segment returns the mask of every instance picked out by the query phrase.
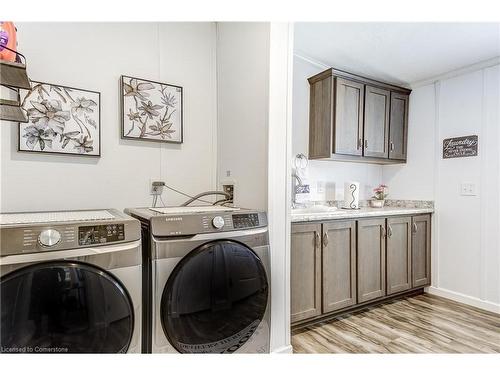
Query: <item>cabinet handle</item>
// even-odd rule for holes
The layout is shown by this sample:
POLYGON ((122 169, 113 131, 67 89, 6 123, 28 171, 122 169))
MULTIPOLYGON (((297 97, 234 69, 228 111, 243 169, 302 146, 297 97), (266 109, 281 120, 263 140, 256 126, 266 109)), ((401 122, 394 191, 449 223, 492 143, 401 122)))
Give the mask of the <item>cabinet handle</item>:
POLYGON ((317 232, 315 232, 315 245, 316 249, 318 247, 320 247, 321 237, 320 239, 320 234, 317 232))
POLYGON ((394 149, 394 144, 391 140, 390 145, 390 151, 392 152, 394 149))
POLYGON ((418 227, 416 223, 417 222, 413 222, 412 227, 413 225, 413 233, 417 233, 418 229, 418 227))
POLYGON ((368 140, 365 139, 365 143, 364 141, 365 145, 365 148, 368 148, 368 140))
POLYGON ((392 236, 392 228, 389 224, 387 230, 387 236, 390 237, 392 236))
POLYGON ((326 231, 323 236, 323 247, 327 247, 329 240, 328 234, 326 231))
POLYGON ((381 226, 380 229, 381 227, 381 234, 382 238, 385 238, 386 236, 386 231, 385 226, 381 226))
POLYGON ((357 145, 357 149, 360 149, 362 146, 362 142, 363 144, 362 139, 358 139, 357 145))

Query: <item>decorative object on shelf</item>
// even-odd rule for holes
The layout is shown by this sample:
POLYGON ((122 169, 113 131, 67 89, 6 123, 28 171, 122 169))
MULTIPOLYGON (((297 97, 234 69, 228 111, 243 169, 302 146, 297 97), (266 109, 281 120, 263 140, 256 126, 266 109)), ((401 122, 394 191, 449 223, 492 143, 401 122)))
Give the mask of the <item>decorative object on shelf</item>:
POLYGON ((18 151, 36 152, 73 155, 100 156, 100 93, 98 92, 47 83, 32 81, 32 88, 24 96, 21 106, 28 114, 28 124, 19 124, 18 151))
POLYGON ((443 142, 443 159, 477 156, 478 154, 478 135, 469 135, 471 136, 466 136, 444 139, 443 142))
POLYGON ((17 51, 17 42, 16 29, 13 23, 2 21, 0 24, 0 84, 9 90, 2 90, 2 94, 5 92, 9 97, 0 98, 0 120, 10 121, 18 123, 26 123, 28 120, 27 114, 22 110, 19 89, 31 90, 31 85, 26 70, 26 57, 17 51))
POLYGON ((183 89, 179 86, 147 80, 126 76, 121 76, 120 82, 121 94, 121 108, 122 138, 127 139, 136 139, 161 142, 174 143, 183 143, 183 89))
POLYGON ((359 194, 360 186, 359 182, 352 181, 350 182, 346 182, 344 186, 344 206, 341 208, 348 209, 359 209, 359 194))
POLYGON ((385 201, 388 195, 388 186, 381 183, 378 187, 374 188, 374 194, 372 198, 373 198, 370 202, 371 207, 376 208, 380 208, 384 207, 385 201))

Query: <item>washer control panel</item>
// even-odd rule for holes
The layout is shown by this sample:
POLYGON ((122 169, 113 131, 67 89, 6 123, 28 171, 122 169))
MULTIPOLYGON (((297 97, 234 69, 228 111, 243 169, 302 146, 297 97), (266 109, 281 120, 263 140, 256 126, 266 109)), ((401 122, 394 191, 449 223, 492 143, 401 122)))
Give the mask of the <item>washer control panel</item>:
POLYGON ((105 225, 82 226, 78 228, 78 243, 80 246, 87 245, 101 244, 113 242, 121 241, 125 239, 124 224, 107 224, 105 225))
POLYGON ((233 222, 233 226, 235 229, 250 228, 259 226, 259 215, 256 213, 250 213, 246 214, 233 214, 232 217, 233 222))

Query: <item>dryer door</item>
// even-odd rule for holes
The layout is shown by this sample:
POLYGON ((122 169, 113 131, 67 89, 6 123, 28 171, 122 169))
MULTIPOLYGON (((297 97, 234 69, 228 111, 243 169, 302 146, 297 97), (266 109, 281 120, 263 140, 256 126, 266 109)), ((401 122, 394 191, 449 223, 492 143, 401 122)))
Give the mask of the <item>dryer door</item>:
POLYGON ((203 245, 192 251, 178 263, 169 278, 163 292, 161 302, 161 319, 164 332, 172 345, 181 353, 233 353, 250 338, 260 323, 265 313, 268 300, 268 282, 264 267, 259 257, 247 246, 238 242, 227 240, 218 240, 203 245))
POLYGON ((101 269, 85 263, 62 261, 36 264, 16 270, 1 278, 1 347, 3 352, 82 353, 111 353, 126 352, 132 338, 134 317, 131 299, 121 283, 112 275, 101 269))

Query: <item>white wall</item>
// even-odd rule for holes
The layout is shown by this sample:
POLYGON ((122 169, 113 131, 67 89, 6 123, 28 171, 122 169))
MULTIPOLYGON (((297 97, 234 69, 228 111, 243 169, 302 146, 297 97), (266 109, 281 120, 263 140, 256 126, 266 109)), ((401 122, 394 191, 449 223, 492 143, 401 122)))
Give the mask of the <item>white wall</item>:
POLYGON ((500 312, 500 273, 499 172, 499 92, 500 70, 498 65, 444 80, 413 90, 410 100, 409 151, 407 166, 385 166, 383 174, 394 197, 405 199, 435 199, 436 211, 433 222, 433 286, 431 292, 494 311, 500 312), (479 153, 477 157, 451 159, 442 159, 442 142, 444 138, 474 134, 479 135, 479 153), (463 181, 476 184, 477 196, 460 196, 460 185, 463 181))
MULTIPOLYGON (((382 175, 382 166, 371 164, 362 164, 333 161, 326 161, 310 160, 308 174, 309 175, 308 182, 310 184, 312 200, 324 200, 325 197, 316 194, 316 182, 322 181, 335 185, 335 200, 342 200, 344 192, 344 183, 348 181, 360 181, 360 199, 368 199, 371 197, 373 188, 383 182, 382 175)), ((293 117, 292 158, 299 153, 308 154, 309 130, 309 87, 308 78, 326 69, 326 67, 313 64, 297 56, 294 56, 293 77, 293 117)))
POLYGON ((269 23, 217 23, 218 118, 218 172, 219 182, 223 182, 229 178, 235 182, 235 204, 240 207, 267 209, 268 106, 269 68, 269 23))
MULTIPOLYGON (((72 209, 146 206, 150 204, 149 188, 150 178, 161 178, 171 185, 192 194, 216 187, 216 31, 214 23, 18 23, 19 50, 27 57, 30 79, 93 90, 101 92, 101 158, 33 154, 17 152, 17 126, 12 123, 0 123, 1 145, 1 211, 45 210, 72 209), (120 139, 119 94, 118 82, 121 74, 130 75, 179 85, 184 87, 184 145, 174 145, 120 139)), ((167 204, 181 203, 185 198, 168 191, 163 196, 167 204)))

